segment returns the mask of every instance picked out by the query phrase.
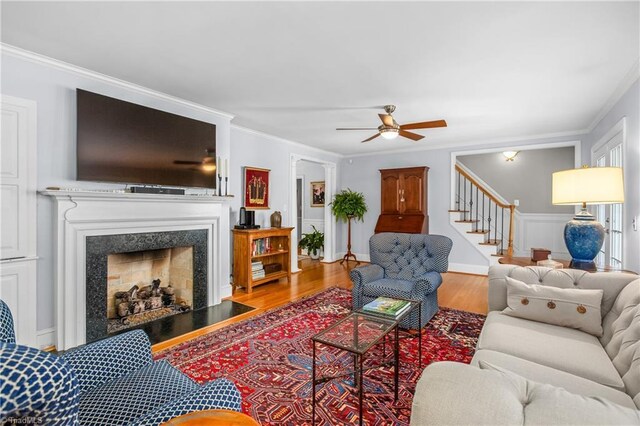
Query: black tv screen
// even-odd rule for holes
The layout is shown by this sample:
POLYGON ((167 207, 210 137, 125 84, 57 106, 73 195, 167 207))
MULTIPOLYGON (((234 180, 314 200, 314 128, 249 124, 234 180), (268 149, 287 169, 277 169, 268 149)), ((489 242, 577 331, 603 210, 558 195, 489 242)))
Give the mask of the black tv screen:
POLYGON ((82 90, 77 88, 77 180, 189 187, 216 188, 216 125, 82 90))

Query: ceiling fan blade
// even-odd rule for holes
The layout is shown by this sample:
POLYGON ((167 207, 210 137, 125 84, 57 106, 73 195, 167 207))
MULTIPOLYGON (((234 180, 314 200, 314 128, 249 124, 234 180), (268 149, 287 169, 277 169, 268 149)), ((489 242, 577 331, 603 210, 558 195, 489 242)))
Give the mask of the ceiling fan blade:
POLYGON ((392 116, 388 114, 378 114, 381 120, 385 126, 392 126, 394 125, 394 121, 392 116))
POLYGON ((370 141, 376 138, 381 134, 379 133, 378 133, 373 136, 369 138, 362 141, 361 143, 369 142, 370 141))
POLYGON ((404 130, 421 129, 432 128, 443 127, 447 127, 447 124, 445 120, 437 120, 433 121, 421 122, 405 124, 400 126, 400 129, 404 130))
POLYGON ((375 128, 336 128, 336 130, 377 130, 377 128, 373 127, 375 128))
POLYGON ((415 133, 404 131, 405 130, 400 130, 399 133, 399 135, 413 140, 413 141, 417 141, 424 138, 424 136, 415 133))
POLYGON ((201 165, 202 163, 203 162, 194 161, 190 161, 176 160, 172 163, 178 165, 201 165))

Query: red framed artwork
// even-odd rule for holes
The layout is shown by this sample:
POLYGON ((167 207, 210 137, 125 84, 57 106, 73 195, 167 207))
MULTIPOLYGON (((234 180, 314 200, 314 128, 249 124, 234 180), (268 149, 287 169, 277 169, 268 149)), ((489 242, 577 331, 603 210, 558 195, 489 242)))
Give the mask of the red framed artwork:
POLYGON ((256 168, 252 167, 244 167, 244 207, 248 209, 269 209, 269 169, 256 168))

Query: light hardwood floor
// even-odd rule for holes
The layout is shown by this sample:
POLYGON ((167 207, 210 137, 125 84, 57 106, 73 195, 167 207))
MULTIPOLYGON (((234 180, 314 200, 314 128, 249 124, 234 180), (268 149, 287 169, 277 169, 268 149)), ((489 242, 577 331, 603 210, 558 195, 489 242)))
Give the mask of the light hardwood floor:
MULTIPOLYGON (((327 264, 310 260, 303 260, 300 264, 302 271, 293 275, 291 285, 287 284, 284 280, 255 287, 250 295, 242 289, 237 289, 234 295, 227 299, 251 306, 257 309, 247 313, 193 332, 175 339, 154 345, 152 349, 158 351, 181 343, 198 336, 237 322, 318 292, 331 287, 353 288, 349 277, 349 270, 356 265, 352 261, 348 267, 337 262, 327 264)), ((487 313, 487 294, 488 280, 486 276, 471 275, 456 273, 444 273, 443 278, 443 284, 438 290, 439 306, 485 314, 487 313)))

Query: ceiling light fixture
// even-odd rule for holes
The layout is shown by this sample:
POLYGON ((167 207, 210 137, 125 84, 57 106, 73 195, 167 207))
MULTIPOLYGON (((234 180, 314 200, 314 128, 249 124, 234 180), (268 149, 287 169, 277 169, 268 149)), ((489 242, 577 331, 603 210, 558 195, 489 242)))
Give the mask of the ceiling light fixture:
POLYGON ((384 129, 380 129, 380 135, 384 138, 388 140, 390 140, 394 139, 398 137, 399 131, 397 128, 382 128, 384 129))
POLYGON ((514 159, 517 155, 520 152, 518 151, 506 151, 502 152, 503 155, 506 159, 506 161, 514 161, 514 159))

